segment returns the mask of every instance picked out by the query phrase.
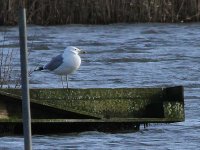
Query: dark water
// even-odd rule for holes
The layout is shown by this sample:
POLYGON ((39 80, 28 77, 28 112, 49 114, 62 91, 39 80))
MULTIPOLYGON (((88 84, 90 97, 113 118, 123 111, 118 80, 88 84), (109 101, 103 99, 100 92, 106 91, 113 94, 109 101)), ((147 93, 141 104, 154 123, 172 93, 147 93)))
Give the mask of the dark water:
MULTIPOLYGON (((160 87, 182 85, 185 87, 185 108, 186 118, 185 122, 169 124, 153 124, 147 128, 141 128, 140 132, 132 133, 127 133, 111 134, 96 132, 89 132, 69 134, 65 135, 33 136, 33 149, 128 149, 138 149, 142 150, 149 149, 155 150, 156 149, 170 150, 177 149, 199 149, 200 135, 200 117, 199 113, 200 105, 200 46, 200 24, 117 24, 113 25, 106 25, 92 26, 80 25, 58 26, 47 27, 31 26, 28 29, 28 36, 30 53, 29 57, 30 69, 34 69, 38 64, 42 64, 48 61, 51 57, 61 53, 64 48, 69 45, 74 45, 87 51, 87 54, 82 55, 82 66, 76 73, 70 76, 70 81, 69 86, 73 88, 120 87, 160 87)), ((19 72, 18 39, 18 27, 10 28, 0 27, 0 32, 1 48, 4 44, 4 53, 10 49, 14 49, 15 52, 13 72, 19 72), (5 40, 3 40, 3 34, 5 29, 7 30, 5 40)), ((31 87, 35 88, 40 87, 44 88, 49 87, 62 87, 60 77, 53 74, 35 72, 30 75, 31 87)), ((0 137, 0 149, 23 149, 23 137, 14 136, 10 137, 0 137)))

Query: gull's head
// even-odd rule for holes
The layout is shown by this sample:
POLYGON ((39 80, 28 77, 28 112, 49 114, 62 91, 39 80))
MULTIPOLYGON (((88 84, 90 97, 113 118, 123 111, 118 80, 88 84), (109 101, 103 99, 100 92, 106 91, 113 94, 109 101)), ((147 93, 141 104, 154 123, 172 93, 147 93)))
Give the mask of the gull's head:
POLYGON ((86 52, 76 47, 72 46, 68 46, 64 51, 64 53, 72 53, 77 54, 77 55, 82 53, 86 53, 86 52))

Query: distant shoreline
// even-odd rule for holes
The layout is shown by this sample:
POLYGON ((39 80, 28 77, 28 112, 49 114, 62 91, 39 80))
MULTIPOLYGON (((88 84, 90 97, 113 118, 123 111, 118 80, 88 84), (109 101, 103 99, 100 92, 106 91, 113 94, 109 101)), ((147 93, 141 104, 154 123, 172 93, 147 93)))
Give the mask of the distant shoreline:
MULTIPOLYGON (((145 23, 154 22, 167 23, 190 22, 200 22, 200 0, 179 1, 175 0, 164 1, 162 0, 26 0, 27 14, 27 24, 46 25, 53 25, 76 24, 100 24, 123 23, 145 23)), ((18 0, 0 0, 0 25, 16 25, 18 22, 18 0)))

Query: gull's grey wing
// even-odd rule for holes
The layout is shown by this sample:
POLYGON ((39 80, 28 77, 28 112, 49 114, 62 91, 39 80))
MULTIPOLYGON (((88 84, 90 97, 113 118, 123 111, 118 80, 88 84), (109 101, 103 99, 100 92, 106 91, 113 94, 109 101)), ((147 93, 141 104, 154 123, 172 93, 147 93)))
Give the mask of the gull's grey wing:
POLYGON ((63 58, 61 53, 60 55, 56 55, 58 56, 52 58, 50 62, 46 64, 43 68, 48 70, 52 71, 56 69, 63 63, 63 58))

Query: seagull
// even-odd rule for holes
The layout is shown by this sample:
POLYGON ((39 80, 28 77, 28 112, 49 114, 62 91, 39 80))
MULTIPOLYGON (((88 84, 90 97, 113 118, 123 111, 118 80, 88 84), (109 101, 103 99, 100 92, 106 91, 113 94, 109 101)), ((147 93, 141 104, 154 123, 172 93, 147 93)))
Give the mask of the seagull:
MULTIPOLYGON (((81 50, 76 47, 72 46, 68 46, 64 51, 63 53, 56 56, 51 59, 51 61, 44 65, 37 68, 35 71, 50 71, 55 73, 56 74, 61 76, 61 80, 62 78, 62 76, 66 76, 67 86, 68 89, 68 75, 73 73, 77 70, 78 70, 81 64, 81 59, 79 55, 79 54, 83 53, 87 53, 86 52, 81 50)), ((62 83, 63 85, 63 80, 62 83)))

